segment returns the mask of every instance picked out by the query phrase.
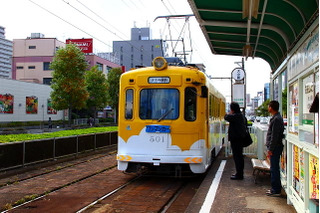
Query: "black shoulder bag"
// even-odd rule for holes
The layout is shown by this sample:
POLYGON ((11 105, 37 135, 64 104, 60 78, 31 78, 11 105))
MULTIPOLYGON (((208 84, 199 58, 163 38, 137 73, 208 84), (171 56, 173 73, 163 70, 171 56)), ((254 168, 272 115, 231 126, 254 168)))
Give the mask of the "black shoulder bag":
POLYGON ((245 126, 246 128, 245 129, 246 133, 245 131, 245 136, 243 140, 242 145, 243 147, 247 147, 251 145, 253 142, 253 141, 250 134, 248 129, 247 122, 246 118, 244 116, 245 126))

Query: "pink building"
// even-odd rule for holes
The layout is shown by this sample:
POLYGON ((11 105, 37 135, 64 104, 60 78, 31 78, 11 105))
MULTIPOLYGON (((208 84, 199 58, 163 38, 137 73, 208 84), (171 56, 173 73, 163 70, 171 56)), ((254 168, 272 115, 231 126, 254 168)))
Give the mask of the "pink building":
MULTIPOLYGON (((13 49, 12 72, 12 79, 28 82, 38 83, 43 84, 50 84, 52 79, 52 70, 50 70, 50 64, 57 50, 62 47, 65 47, 65 43, 57 40, 56 38, 44 38, 43 34, 37 33, 32 33, 30 38, 24 39, 13 39, 13 49)), ((86 58, 90 67, 97 65, 100 70, 107 74, 110 69, 115 67, 119 67, 121 66, 99 57, 93 54, 86 54, 86 58)))

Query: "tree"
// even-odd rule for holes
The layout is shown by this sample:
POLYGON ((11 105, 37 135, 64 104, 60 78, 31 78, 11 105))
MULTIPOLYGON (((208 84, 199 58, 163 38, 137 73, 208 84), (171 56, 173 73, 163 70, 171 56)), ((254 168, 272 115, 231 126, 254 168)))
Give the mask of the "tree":
POLYGON ((259 106, 256 111, 256 115, 266 117, 269 115, 268 109, 268 105, 270 101, 270 99, 268 99, 262 103, 263 104, 259 106))
POLYGON ((86 78, 87 90, 89 94, 89 97, 87 101, 87 106, 91 111, 92 109, 93 113, 94 119, 96 119, 96 114, 97 110, 102 108, 106 106, 107 102, 107 96, 108 92, 107 87, 107 82, 106 77, 103 73, 103 72, 98 70, 97 66, 95 66, 91 68, 91 70, 86 73, 86 78))
POLYGON ((50 66, 53 70, 53 77, 51 87, 53 90, 51 93, 52 104, 54 109, 61 110, 68 109, 69 111, 68 115, 69 119, 69 126, 71 126, 71 114, 73 108, 78 109, 85 107, 87 98, 88 98, 88 93, 86 89, 85 77, 85 73, 88 66, 84 55, 81 51, 76 45, 72 44, 67 44, 65 48, 62 48, 57 51, 50 66))
MULTIPOLYGON (((107 80, 108 96, 107 101, 108 105, 112 107, 113 111, 114 109, 116 113, 115 118, 118 118, 117 117, 118 113, 119 92, 119 89, 120 77, 122 73, 122 70, 119 68, 114 68, 110 70, 107 76, 107 80)), ((117 119, 116 119, 116 123, 117 121, 117 119)))

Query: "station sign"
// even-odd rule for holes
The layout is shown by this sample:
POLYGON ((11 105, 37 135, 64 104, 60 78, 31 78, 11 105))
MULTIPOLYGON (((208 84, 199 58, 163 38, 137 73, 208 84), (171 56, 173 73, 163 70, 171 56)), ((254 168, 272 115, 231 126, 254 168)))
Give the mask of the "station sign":
POLYGON ((242 67, 236 67, 231 73, 231 89, 232 93, 231 94, 231 98, 233 102, 237 102, 239 104, 240 108, 246 108, 246 86, 245 79, 246 77, 245 72, 242 67))
POLYGON ((66 42, 67 44, 72 43, 76 45, 80 48, 83 53, 92 53, 93 51, 93 39, 91 38, 89 39, 67 39, 66 42))
POLYGON ((233 102, 237 102, 239 104, 240 108, 245 108, 245 84, 233 84, 232 87, 233 87, 232 90, 232 100, 233 102))
POLYGON ((243 80, 245 76, 245 73, 243 69, 241 68, 235 68, 232 72, 232 78, 237 81, 243 80))

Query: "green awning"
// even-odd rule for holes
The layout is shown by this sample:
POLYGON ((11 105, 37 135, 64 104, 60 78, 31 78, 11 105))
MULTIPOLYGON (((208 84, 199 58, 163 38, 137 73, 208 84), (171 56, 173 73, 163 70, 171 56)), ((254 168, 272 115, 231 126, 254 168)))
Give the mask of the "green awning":
POLYGON ((213 54, 242 56, 247 57, 260 57, 267 61, 270 65, 274 72, 286 57, 288 52, 292 49, 312 23, 317 19, 319 11, 319 0, 224 0, 188 0, 189 3, 201 27, 213 54))

